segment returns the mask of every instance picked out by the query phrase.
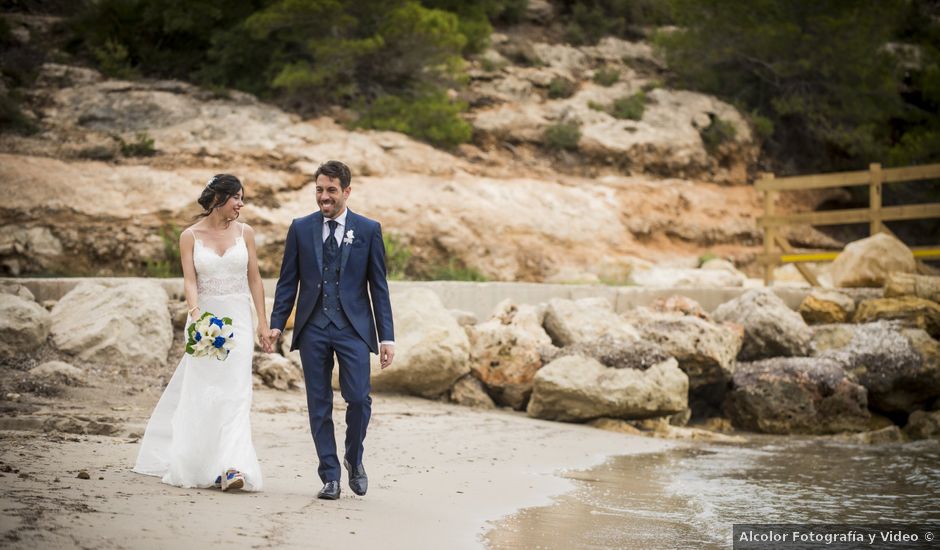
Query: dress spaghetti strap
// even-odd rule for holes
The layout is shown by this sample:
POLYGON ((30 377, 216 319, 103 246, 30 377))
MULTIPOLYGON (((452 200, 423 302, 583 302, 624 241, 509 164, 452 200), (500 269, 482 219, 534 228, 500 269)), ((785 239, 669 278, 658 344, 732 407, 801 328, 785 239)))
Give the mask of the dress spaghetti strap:
POLYGON ((242 222, 239 222, 241 231, 240 234, 240 238, 243 238, 244 233, 244 229, 246 224, 242 222))

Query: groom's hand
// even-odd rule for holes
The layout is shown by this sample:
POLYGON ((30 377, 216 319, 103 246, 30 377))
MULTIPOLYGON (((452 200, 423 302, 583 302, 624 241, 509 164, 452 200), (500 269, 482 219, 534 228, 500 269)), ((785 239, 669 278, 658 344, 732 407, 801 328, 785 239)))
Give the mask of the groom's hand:
POLYGON ((386 344, 381 344, 379 352, 380 362, 381 369, 384 369, 391 365, 394 357, 395 351, 394 345, 386 344))

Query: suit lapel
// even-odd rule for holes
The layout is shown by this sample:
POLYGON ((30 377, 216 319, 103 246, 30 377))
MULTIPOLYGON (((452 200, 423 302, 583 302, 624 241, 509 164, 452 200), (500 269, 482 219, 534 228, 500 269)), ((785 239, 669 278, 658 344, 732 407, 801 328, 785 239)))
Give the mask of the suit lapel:
POLYGON ((323 231, 323 218, 322 213, 316 212, 312 218, 313 246, 318 272, 322 274, 323 268, 323 261, 322 257, 323 253, 323 241, 322 237, 323 231))
POLYGON ((353 240, 360 237, 356 233, 356 215, 349 211, 347 211, 345 230, 342 240, 341 252, 340 277, 342 277, 352 246, 347 241, 346 236, 351 230, 353 233, 353 240))

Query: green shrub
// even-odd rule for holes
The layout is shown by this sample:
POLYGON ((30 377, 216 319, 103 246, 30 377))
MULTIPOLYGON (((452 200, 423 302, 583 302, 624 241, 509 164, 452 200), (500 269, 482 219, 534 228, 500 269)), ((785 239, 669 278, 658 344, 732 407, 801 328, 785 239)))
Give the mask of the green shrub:
POLYGON ((594 76, 593 81, 602 86, 609 87, 619 81, 621 74, 620 69, 616 67, 606 67, 597 71, 594 76))
POLYGON ((451 258, 447 263, 431 266, 428 270, 428 278, 431 280, 473 281, 482 282, 488 280, 485 276, 475 268, 467 266, 461 261, 451 258))
POLYGON ((698 258, 698 267, 700 267, 710 260, 718 259, 722 258, 712 251, 707 251, 698 258))
POLYGON ((611 107, 611 114, 617 118, 622 119, 641 120, 646 107, 647 99, 645 92, 640 91, 632 95, 619 98, 614 101, 611 107))
POLYGON ((472 126, 460 117, 460 113, 466 109, 466 104, 461 102, 451 102, 443 92, 431 92, 425 95, 412 99, 393 96, 382 96, 367 107, 357 123, 359 127, 383 130, 398 131, 440 147, 452 147, 470 140, 472 133, 472 126))
POLYGON ((600 103, 590 100, 588 103, 588 107, 593 110, 597 111, 606 112, 608 111, 608 107, 600 103))
POLYGON ((98 66, 102 73, 113 78, 126 79, 132 79, 140 77, 139 73, 131 66, 129 58, 128 49, 121 43, 114 39, 109 38, 103 45, 93 48, 93 53, 98 63, 98 66))
POLYGON ((648 93, 658 88, 663 87, 663 82, 657 79, 654 79, 642 85, 641 89, 644 93, 648 93))
POLYGON ((571 97, 576 92, 577 84, 565 78, 559 77, 555 77, 550 82, 548 88, 548 97, 552 99, 558 99, 571 97))
POLYGON ((154 147, 154 140, 145 132, 138 132, 135 137, 135 141, 129 143, 124 141, 122 137, 116 136, 119 142, 122 155, 129 157, 152 156, 156 154, 156 150, 154 147))
POLYGON ((386 254, 386 266, 389 279, 396 280, 403 280, 407 278, 409 268, 412 256, 412 253, 409 247, 401 241, 397 235, 386 233, 383 238, 386 254))
POLYGON ((15 133, 27 135, 35 133, 39 129, 36 125, 23 111, 20 104, 12 94, 10 95, 0 95, 0 132, 4 132, 9 131, 15 133))
POLYGON ((580 128, 575 124, 569 123, 556 123, 546 128, 543 135, 543 140, 547 148, 555 150, 576 150, 581 136, 580 128))
POLYGON ((146 276, 150 277, 161 278, 181 277, 183 275, 179 247, 179 241, 181 230, 175 224, 169 223, 160 228, 160 236, 163 243, 164 253, 164 259, 160 260, 150 260, 145 263, 146 276))
POLYGON ((758 138, 763 141, 769 140, 772 136, 774 132, 774 123, 770 118, 760 115, 753 111, 748 118, 755 133, 758 138))
POLYGON ((736 134, 734 125, 718 117, 712 117, 711 122, 708 127, 700 130, 700 135, 707 151, 711 154, 715 153, 721 145, 734 139, 736 134))

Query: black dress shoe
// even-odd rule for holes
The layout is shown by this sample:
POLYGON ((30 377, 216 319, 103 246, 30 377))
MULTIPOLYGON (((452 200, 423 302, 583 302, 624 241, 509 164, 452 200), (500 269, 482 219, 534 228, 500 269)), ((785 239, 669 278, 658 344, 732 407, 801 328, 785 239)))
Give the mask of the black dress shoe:
POLYGON ((362 496, 366 494, 368 487, 368 478, 365 470, 362 464, 360 464, 355 468, 352 467, 348 460, 344 460, 344 464, 348 472, 349 478, 349 488, 357 495, 362 496))
POLYGON ((319 499, 337 500, 340 496, 340 485, 339 481, 329 481, 324 484, 323 488, 319 491, 318 496, 319 499))

